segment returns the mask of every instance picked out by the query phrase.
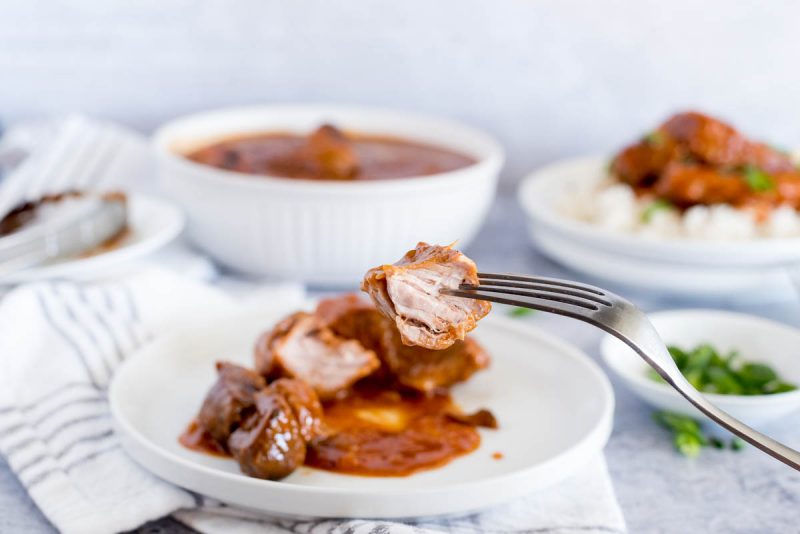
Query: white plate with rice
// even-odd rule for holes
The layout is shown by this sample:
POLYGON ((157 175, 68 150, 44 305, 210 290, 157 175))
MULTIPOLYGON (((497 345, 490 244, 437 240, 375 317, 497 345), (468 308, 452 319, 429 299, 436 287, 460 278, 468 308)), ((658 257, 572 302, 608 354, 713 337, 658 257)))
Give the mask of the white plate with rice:
POLYGON ((800 264, 800 214, 789 208, 779 208, 766 220, 758 221, 748 212, 725 205, 692 207, 681 214, 671 209, 660 209, 650 201, 637 198, 630 187, 609 180, 607 170, 608 158, 590 157, 562 161, 537 170, 524 179, 519 191, 519 200, 529 219, 529 230, 532 240, 546 254, 568 267, 603 280, 665 294, 689 295, 695 297, 728 297, 758 300, 795 297, 792 271, 800 264))

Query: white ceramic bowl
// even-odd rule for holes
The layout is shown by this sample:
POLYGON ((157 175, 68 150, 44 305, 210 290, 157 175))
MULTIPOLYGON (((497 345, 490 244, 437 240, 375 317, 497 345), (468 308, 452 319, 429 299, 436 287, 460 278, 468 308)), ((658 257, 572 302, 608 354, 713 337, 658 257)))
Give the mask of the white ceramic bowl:
POLYGON ((307 106, 268 106, 220 110, 193 115, 167 123, 155 135, 154 142, 162 185, 183 207, 189 219, 188 235, 195 243, 222 262, 240 271, 322 284, 355 285, 369 267, 397 259, 419 241, 446 244, 458 240, 461 247, 466 246, 478 230, 493 200, 497 178, 504 157, 502 148, 489 136, 459 123, 401 112, 367 108, 307 106), (269 131, 306 133, 327 121, 348 130, 391 136, 440 146, 475 157, 478 163, 456 171, 429 176, 366 182, 326 182, 257 176, 223 170, 190 161, 180 154, 200 145, 236 134, 269 131))
POLYGON ((800 238, 774 238, 743 241, 720 241, 671 238, 652 238, 618 232, 571 218, 559 212, 556 206, 564 197, 574 193, 582 184, 605 173, 608 158, 588 157, 562 161, 537 170, 524 179, 519 190, 519 200, 528 217, 530 237, 541 250, 556 260, 573 269, 607 281, 665 294, 676 294, 697 297, 727 297, 738 294, 759 299, 778 298, 793 294, 793 288, 786 267, 800 262, 800 238))
MULTIPOLYGON (((666 344, 688 349, 707 342, 724 353, 738 349, 743 360, 766 363, 774 368, 782 379, 800 385, 800 330, 778 323, 750 315, 711 310, 674 310, 648 315, 666 344)), ((606 363, 634 393, 654 407, 702 418, 699 412, 668 385, 654 381, 646 376, 647 364, 628 347, 612 336, 606 334, 601 344, 601 352, 606 363)), ((751 426, 762 427, 769 423, 780 424, 781 419, 800 408, 800 389, 790 392, 768 395, 748 396, 705 394, 713 403, 751 426)))

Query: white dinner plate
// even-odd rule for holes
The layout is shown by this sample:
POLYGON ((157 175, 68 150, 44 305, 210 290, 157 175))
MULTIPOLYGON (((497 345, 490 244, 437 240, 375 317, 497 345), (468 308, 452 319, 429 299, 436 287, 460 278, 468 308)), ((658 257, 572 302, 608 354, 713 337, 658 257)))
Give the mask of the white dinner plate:
POLYGON ((128 195, 128 233, 118 245, 107 251, 88 257, 62 259, 6 274, 0 277, 0 285, 10 285, 52 278, 87 278, 130 261, 147 255, 167 244, 179 235, 184 225, 184 216, 176 206, 166 201, 146 195, 136 193, 128 195))
POLYGON ((739 295, 750 300, 760 300, 792 297, 794 293, 789 270, 800 264, 800 238, 773 238, 733 241, 674 238, 655 238, 615 231, 572 218, 559 212, 557 205, 588 181, 595 181, 605 172, 607 158, 590 157, 565 160, 537 170, 524 179, 519 190, 519 200, 528 217, 528 228, 532 241, 548 256, 573 269, 603 280, 664 294, 698 297, 735 297, 739 295))
POLYGON ((481 430, 481 447, 443 467, 404 477, 367 477, 339 474, 303 467, 282 481, 269 481, 243 476, 234 461, 187 450, 178 443, 178 437, 193 417, 215 377, 214 362, 222 358, 252 366, 251 352, 256 336, 285 314, 249 314, 179 331, 158 339, 127 360, 114 378, 109 394, 115 429, 130 457, 157 476, 183 487, 234 505, 279 515, 298 516, 370 518, 423 517, 471 512, 544 488, 570 475, 599 453, 611 431, 614 396, 607 378, 593 361, 577 349, 526 324, 503 318, 487 318, 474 335, 492 355, 492 366, 453 389, 454 398, 466 411, 487 407, 498 417, 499 430, 481 430), (501 460, 492 456, 499 451, 501 460))

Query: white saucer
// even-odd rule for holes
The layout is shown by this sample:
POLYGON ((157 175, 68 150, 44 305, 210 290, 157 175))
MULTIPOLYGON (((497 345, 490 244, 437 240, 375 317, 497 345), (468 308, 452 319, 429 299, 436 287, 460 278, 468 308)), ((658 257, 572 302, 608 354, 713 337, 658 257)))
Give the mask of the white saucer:
POLYGON ((89 257, 64 259, 13 272, 0 277, 0 285, 9 285, 53 278, 88 278, 99 274, 111 268, 147 255, 167 244, 179 235, 184 225, 184 216, 178 208, 169 202, 149 196, 136 193, 128 196, 128 235, 116 246, 107 251, 89 257))
POLYGON ((530 326, 501 318, 490 318, 482 322, 475 335, 493 357, 492 367, 452 390, 457 401, 466 411, 486 407, 498 417, 500 430, 481 430, 482 442, 479 449, 443 467, 406 477, 365 477, 337 474, 304 467, 278 483, 240 475, 236 462, 186 450, 176 441, 196 412, 207 390, 215 378, 213 362, 223 358, 249 365, 255 337, 282 316, 252 313, 181 331, 159 339, 128 359, 116 375, 109 393, 115 429, 128 453, 141 465, 163 479, 224 502, 279 515, 328 517, 375 518, 423 517, 471 512, 544 488, 566 477, 597 455, 606 442, 611 430, 614 399, 608 380, 596 364, 577 349, 530 326), (492 458, 495 451, 504 455, 502 459, 492 458))

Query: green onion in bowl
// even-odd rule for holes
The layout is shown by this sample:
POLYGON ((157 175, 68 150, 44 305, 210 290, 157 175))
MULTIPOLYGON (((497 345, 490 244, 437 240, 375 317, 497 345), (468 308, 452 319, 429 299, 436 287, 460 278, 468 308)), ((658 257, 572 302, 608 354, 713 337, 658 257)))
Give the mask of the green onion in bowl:
MULTIPOLYGON (((798 386, 780 378, 773 368, 763 363, 743 361, 735 351, 724 356, 710 344, 701 344, 690 350, 685 350, 675 346, 668 347, 671 356, 686 379, 700 392, 733 395, 765 395, 796 390, 798 386)), ((648 368, 647 375, 655 381, 664 381, 654 370, 648 368)))

